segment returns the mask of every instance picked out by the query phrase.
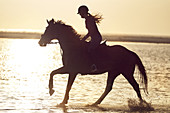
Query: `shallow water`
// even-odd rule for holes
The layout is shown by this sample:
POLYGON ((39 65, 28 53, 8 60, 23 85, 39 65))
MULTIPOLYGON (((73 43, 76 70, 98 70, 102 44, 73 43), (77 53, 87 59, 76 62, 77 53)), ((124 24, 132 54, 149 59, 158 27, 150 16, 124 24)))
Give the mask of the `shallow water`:
MULTIPOLYGON (((96 113, 101 112, 146 112, 170 112, 170 49, 170 44, 161 44, 139 43, 111 42, 106 43, 112 45, 118 44, 122 45, 135 52, 139 55, 143 63, 146 68, 148 76, 149 88, 148 86, 149 96, 145 95, 142 89, 142 85, 140 84, 142 96, 149 104, 151 108, 143 107, 138 104, 138 100, 137 96, 135 92, 125 78, 121 75, 117 77, 113 85, 113 89, 104 100, 98 107, 89 107, 85 105, 91 104, 99 98, 103 92, 106 85, 107 73, 99 75, 95 75, 79 76, 77 77, 70 93, 70 97, 69 104, 65 107, 56 107, 63 99, 67 82, 68 75, 56 75, 54 78, 54 87, 55 91, 54 95, 50 97, 48 93, 48 87, 49 73, 53 70, 58 68, 62 66, 61 58, 60 49, 59 45, 49 45, 46 47, 40 47, 38 44, 38 40, 34 39, 0 39, 0 107, 0 113, 59 113, 67 112, 71 113, 92 112, 96 113)), ((136 69, 134 76, 138 83, 140 83, 139 71, 136 69)))

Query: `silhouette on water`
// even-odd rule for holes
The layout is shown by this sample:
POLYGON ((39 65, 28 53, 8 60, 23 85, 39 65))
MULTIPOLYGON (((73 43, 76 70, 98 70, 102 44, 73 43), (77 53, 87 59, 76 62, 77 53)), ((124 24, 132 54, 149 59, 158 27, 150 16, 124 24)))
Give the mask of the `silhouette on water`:
POLYGON ((64 113, 68 113, 66 112, 70 111, 72 112, 81 110, 83 113, 83 111, 90 112, 147 112, 154 111, 154 108, 150 105, 152 104, 145 102, 147 101, 143 101, 143 102, 131 99, 128 99, 128 107, 126 106, 118 105, 114 106, 116 105, 112 106, 104 105, 95 106, 85 105, 87 106, 79 104, 77 105, 61 106, 57 106, 51 109, 55 109, 58 108, 62 109, 64 113))
POLYGON ((63 50, 62 60, 63 62, 63 67, 62 67, 51 72, 49 82, 49 92, 51 96, 54 92, 53 87, 53 76, 56 74, 69 74, 67 87, 66 90, 65 96, 60 106, 63 106, 68 103, 69 96, 69 92, 76 77, 78 73, 83 75, 90 74, 92 75, 97 74, 101 74, 107 72, 108 72, 107 84, 104 92, 98 100, 93 104, 94 106, 100 104, 107 94, 112 90, 112 86, 115 79, 118 75, 122 74, 128 81, 132 86, 136 92, 138 97, 142 102, 142 99, 138 84, 134 78, 133 73, 134 75, 135 65, 137 65, 140 72, 141 77, 145 86, 145 91, 147 94, 147 77, 144 66, 143 65, 138 55, 135 53, 122 46, 118 45, 112 46, 108 46, 104 43, 99 46, 95 51, 95 64, 97 65, 98 69, 97 71, 93 72, 91 72, 90 66, 92 64, 88 54, 88 49, 89 43, 80 40, 80 35, 77 34, 77 33, 71 26, 67 25, 61 21, 57 21, 57 22, 53 19, 50 21, 47 20, 48 24, 45 31, 42 35, 40 40, 39 43, 40 46, 45 46, 49 43, 54 39, 58 40, 62 50, 63 50))

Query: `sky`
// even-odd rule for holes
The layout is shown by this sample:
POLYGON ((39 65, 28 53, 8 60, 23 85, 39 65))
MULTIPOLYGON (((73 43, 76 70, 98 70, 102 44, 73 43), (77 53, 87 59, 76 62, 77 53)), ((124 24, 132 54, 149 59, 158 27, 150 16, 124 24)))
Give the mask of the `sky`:
POLYGON ((67 24, 72 26, 79 33, 87 33, 84 20, 77 14, 77 10, 79 6, 83 5, 87 5, 89 9, 91 14, 101 14, 104 18, 98 26, 99 29, 102 34, 128 34, 149 35, 170 36, 170 0, 0 0, 0 29, 3 30, 13 29, 17 30, 21 29, 28 30, 34 30, 44 32, 45 28, 47 25, 46 19, 50 20, 50 19, 54 18, 56 20, 61 20, 67 24))

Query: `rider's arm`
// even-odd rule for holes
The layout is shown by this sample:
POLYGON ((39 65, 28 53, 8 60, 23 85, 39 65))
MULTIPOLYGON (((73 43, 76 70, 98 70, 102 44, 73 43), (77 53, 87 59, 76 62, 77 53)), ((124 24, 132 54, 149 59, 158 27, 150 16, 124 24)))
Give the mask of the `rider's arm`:
POLYGON ((96 33, 97 29, 97 27, 93 18, 89 17, 88 17, 85 22, 86 23, 86 27, 88 31, 88 33, 86 34, 82 40, 83 41, 84 41, 90 36, 94 35, 96 33))
POLYGON ((88 32, 83 38, 82 41, 85 41, 90 35, 88 32))

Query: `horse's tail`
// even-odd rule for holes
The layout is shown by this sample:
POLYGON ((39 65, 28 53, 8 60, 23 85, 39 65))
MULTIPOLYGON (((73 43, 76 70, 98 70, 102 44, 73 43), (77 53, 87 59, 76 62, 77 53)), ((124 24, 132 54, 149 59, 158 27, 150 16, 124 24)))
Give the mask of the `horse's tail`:
POLYGON ((144 91, 147 95, 148 93, 148 81, 145 68, 141 60, 137 54, 135 55, 136 57, 136 63, 140 72, 140 75, 142 76, 140 76, 142 80, 142 84, 143 82, 145 86, 144 91))

